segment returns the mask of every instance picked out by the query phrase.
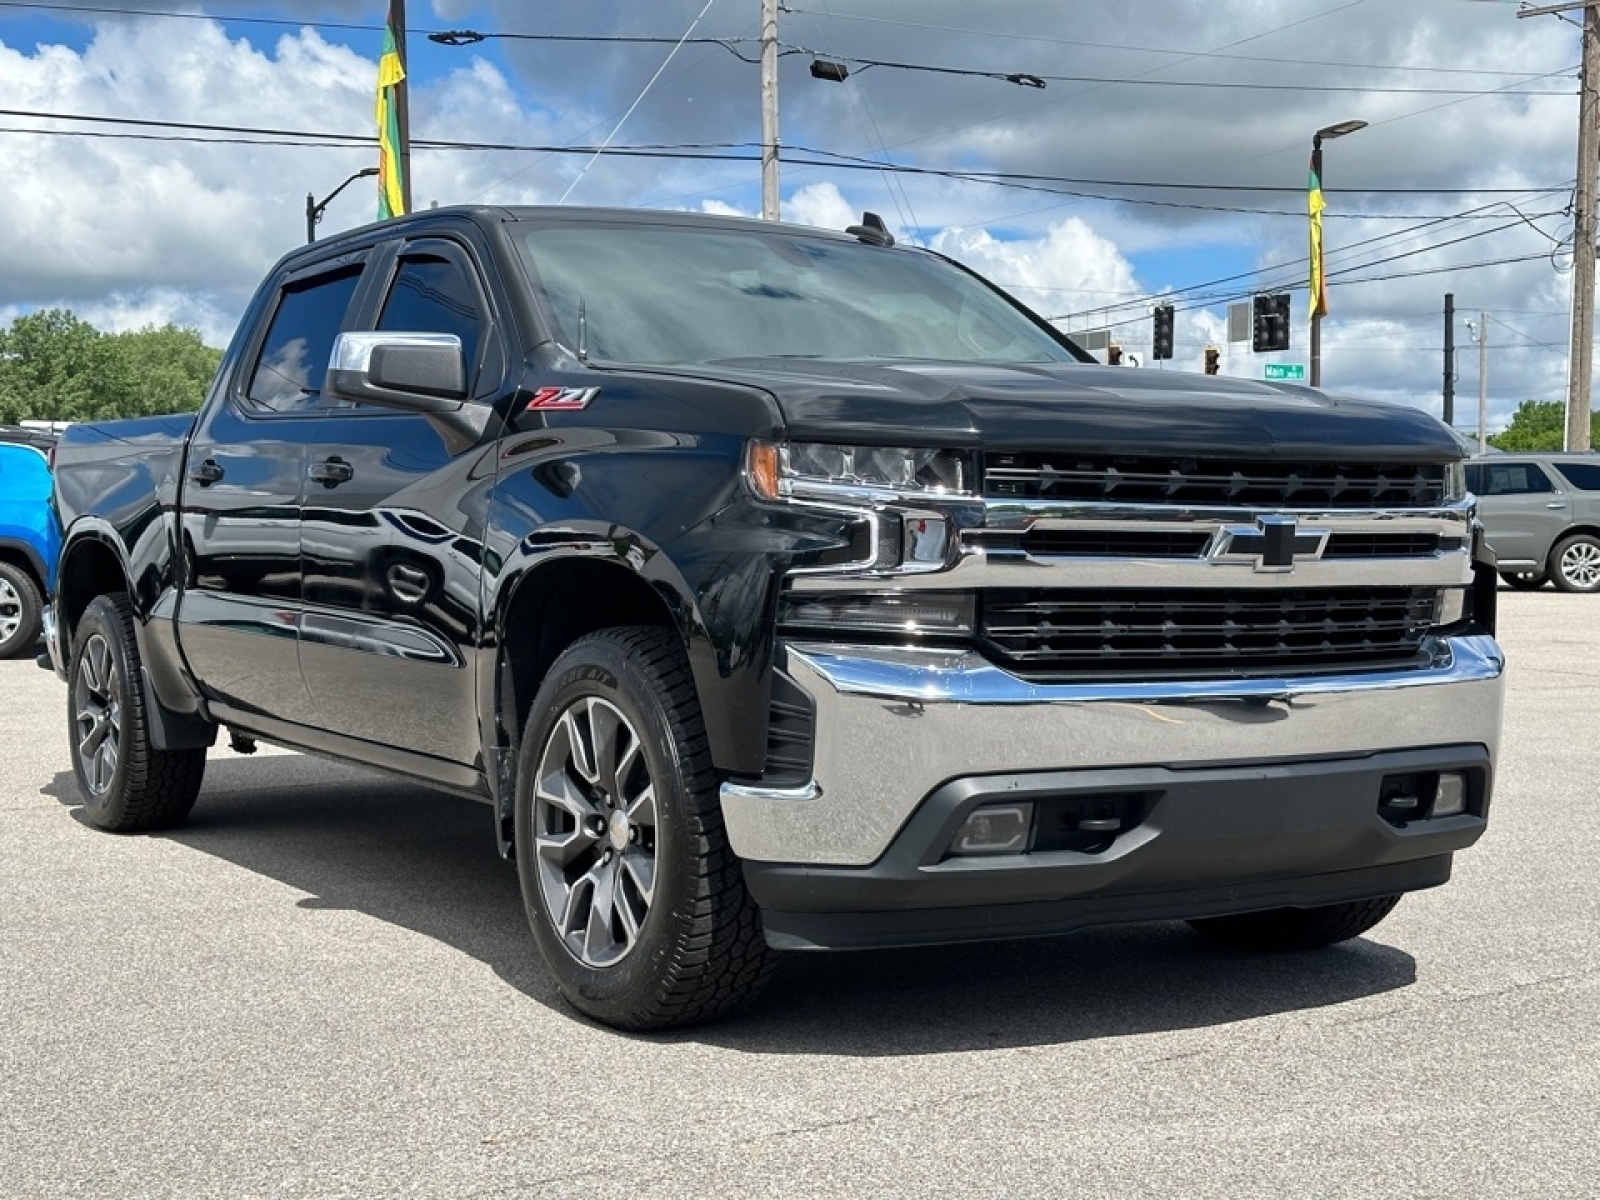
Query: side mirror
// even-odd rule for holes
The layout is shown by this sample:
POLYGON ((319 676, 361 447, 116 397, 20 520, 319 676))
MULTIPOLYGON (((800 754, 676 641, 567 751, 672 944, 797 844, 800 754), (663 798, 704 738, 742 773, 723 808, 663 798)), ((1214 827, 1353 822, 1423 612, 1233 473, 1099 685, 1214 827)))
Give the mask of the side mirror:
POLYGON ((324 385, 325 393, 336 398, 426 414, 457 413, 467 398, 466 369, 461 338, 451 334, 384 332, 340 333, 335 340, 324 385))

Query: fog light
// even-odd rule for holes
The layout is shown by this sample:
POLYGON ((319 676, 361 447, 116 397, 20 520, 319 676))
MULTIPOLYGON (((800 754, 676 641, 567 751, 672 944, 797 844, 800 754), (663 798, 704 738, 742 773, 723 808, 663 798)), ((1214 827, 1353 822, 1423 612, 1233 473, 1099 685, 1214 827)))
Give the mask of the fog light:
POLYGON ((1466 780, 1464 774, 1453 772, 1440 773, 1435 797, 1430 814, 1433 818, 1463 814, 1466 806, 1466 780))
POLYGON ((1032 803, 985 806, 974 810, 958 830, 951 844, 951 853, 962 855, 994 855, 1022 853, 1027 847, 1034 807, 1032 803))

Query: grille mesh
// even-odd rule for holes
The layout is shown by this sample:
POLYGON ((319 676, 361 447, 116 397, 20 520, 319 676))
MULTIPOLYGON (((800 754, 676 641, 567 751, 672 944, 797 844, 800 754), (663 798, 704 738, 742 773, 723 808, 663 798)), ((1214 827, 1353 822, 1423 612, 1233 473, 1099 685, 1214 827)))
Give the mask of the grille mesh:
POLYGON ((1023 674, 1125 675, 1169 671, 1252 674, 1373 667, 1413 661, 1435 613, 1437 593, 1433 588, 1270 589, 1258 592, 1182 589, 1156 593, 1140 590, 1073 591, 1050 589, 1000 589, 984 593, 981 634, 996 657, 1023 674))
POLYGON ((989 454, 984 463, 984 492, 990 498, 1104 503, 1236 507, 1339 509, 1351 508, 1424 508, 1444 502, 1445 470, 1439 465, 1299 463, 1121 457, 1088 458, 1043 452, 989 454))

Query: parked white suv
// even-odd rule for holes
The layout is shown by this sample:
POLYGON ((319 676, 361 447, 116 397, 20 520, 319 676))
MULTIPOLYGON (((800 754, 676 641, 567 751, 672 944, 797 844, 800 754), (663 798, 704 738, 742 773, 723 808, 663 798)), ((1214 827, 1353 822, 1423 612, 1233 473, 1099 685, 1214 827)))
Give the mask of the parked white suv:
POLYGON ((1478 513, 1497 559, 1501 578, 1514 588, 1539 588, 1549 579, 1561 590, 1572 592, 1600 592, 1600 455, 1543 453, 1535 454, 1499 454, 1475 460, 1466 466, 1468 488, 1479 497, 1478 513))

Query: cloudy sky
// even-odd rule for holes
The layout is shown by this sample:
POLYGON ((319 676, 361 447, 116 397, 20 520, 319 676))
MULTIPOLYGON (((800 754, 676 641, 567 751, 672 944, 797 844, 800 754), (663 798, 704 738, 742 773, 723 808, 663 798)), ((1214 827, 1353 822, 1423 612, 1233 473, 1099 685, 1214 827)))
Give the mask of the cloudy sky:
MULTIPOLYGON (((1147 358, 1151 305, 1164 295, 1178 308, 1176 368, 1197 369, 1206 343, 1225 344, 1225 307, 1260 289, 1292 292, 1295 347, 1273 361, 1305 362, 1306 164, 1313 130, 1350 119, 1370 127, 1325 147, 1331 315, 1324 325, 1324 385, 1440 410, 1444 292, 1456 294, 1458 426, 1475 428, 1480 360, 1465 318, 1488 333, 1490 428, 1500 426, 1521 399, 1565 397, 1579 29, 1555 15, 1518 20, 1512 0, 788 0, 779 28, 783 217, 838 228, 873 209, 900 235, 966 261, 1068 331, 1111 326, 1122 345, 1147 358), (812 78, 815 57, 846 64, 844 83, 812 78), (1007 82, 1006 75, 1036 76, 1044 89, 1007 82)), ((106 329, 177 320, 222 345, 264 269, 303 238, 306 192, 321 198, 374 159, 371 104, 385 0, 86 0, 81 4, 0 2, 0 318, 65 305, 106 329)), ((456 145, 414 151, 414 202, 623 205, 755 214, 759 207, 759 72, 756 68, 760 0, 410 0, 413 137, 456 145), (493 35, 456 48, 426 39, 442 29, 493 35), (600 145, 654 149, 673 157, 593 156, 600 145)), ((329 232, 373 219, 376 189, 363 179, 331 201, 322 227, 329 232)), ((1259 378, 1267 360, 1239 344, 1224 350, 1224 373, 1259 378)))

